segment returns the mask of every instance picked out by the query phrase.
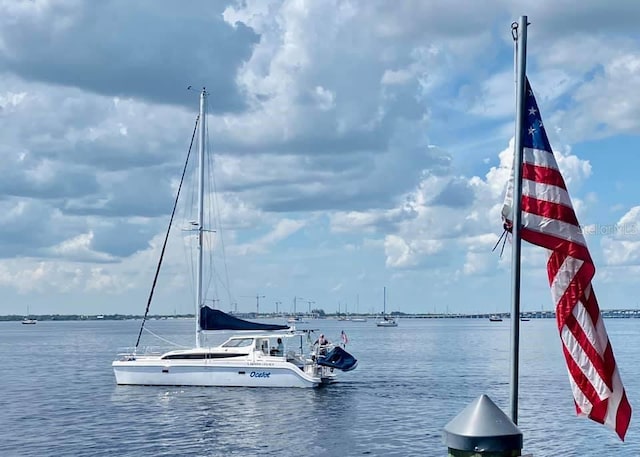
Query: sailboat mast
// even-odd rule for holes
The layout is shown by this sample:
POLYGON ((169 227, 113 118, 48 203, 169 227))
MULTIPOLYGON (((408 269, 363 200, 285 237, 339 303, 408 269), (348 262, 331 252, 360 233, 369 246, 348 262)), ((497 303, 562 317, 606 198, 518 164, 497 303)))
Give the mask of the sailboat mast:
POLYGON ((203 87, 200 97, 200 119, 198 165, 198 208, 197 231, 198 244, 197 249, 196 297, 195 309, 196 323, 196 347, 200 347, 201 324, 200 319, 200 312, 203 302, 202 291, 203 269, 203 235, 204 213, 204 187, 205 151, 206 123, 206 91, 203 87))
POLYGON ((383 289, 383 316, 386 316, 386 286, 384 286, 383 289))

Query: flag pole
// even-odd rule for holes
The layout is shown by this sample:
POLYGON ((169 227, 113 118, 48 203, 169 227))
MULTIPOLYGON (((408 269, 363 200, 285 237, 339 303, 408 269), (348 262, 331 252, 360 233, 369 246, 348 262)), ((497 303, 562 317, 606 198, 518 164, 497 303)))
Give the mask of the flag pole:
POLYGON ((527 25, 527 16, 520 16, 517 33, 516 63, 517 67, 516 82, 516 120, 514 158, 514 176, 512 230, 513 243, 512 248, 512 296, 511 319, 511 366, 510 403, 511 419, 514 424, 518 423, 517 417, 518 409, 519 357, 520 307, 520 285, 521 271, 520 267, 521 251, 521 214, 523 143, 525 107, 526 56, 527 25))

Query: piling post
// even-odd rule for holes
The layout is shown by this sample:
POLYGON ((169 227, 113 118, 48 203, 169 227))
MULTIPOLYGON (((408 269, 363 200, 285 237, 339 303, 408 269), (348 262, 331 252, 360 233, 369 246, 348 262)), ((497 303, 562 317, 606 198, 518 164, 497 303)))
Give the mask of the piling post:
POLYGON ((518 428, 511 420, 488 396, 483 394, 467 406, 453 419, 445 427, 443 433, 443 441, 448 447, 448 457, 517 457, 522 456, 523 435, 518 428))

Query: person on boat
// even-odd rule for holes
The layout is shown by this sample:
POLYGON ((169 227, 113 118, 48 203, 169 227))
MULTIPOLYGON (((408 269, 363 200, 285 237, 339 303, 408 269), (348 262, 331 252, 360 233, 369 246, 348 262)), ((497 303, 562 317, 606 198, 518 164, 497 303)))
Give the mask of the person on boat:
POLYGON ((320 334, 319 338, 314 342, 314 345, 325 346, 329 344, 330 343, 328 339, 326 338, 325 338, 324 334, 320 334))
POLYGON ((277 347, 273 347, 271 348, 270 355, 275 356, 280 356, 284 355, 284 345, 281 338, 277 338, 277 347))
POLYGON ((342 329, 341 334, 342 345, 345 349, 346 347, 346 346, 349 341, 349 340, 346 333, 342 329))
POLYGON ((313 345, 315 346, 317 345, 319 350, 319 354, 325 354, 326 352, 326 346, 331 343, 330 342, 324 335, 325 334, 320 334, 319 338, 315 341, 313 345))
POLYGON ((277 344, 276 351, 276 355, 282 356, 284 353, 284 345, 281 338, 277 338, 277 344))

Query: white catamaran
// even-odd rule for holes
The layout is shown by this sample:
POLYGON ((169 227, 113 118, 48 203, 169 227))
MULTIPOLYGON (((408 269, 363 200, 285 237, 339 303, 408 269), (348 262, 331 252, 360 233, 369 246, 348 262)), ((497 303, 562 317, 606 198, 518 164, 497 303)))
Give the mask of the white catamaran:
POLYGON ((207 92, 203 89, 200 95, 200 112, 198 120, 199 146, 198 220, 194 225, 198 238, 196 289, 196 332, 195 347, 154 354, 138 354, 137 350, 140 340, 140 335, 133 351, 122 355, 112 363, 117 385, 233 386, 244 387, 304 387, 311 388, 336 381, 337 370, 350 371, 357 367, 357 360, 342 348, 334 345, 312 346, 305 351, 305 344, 310 341, 310 331, 301 331, 286 325, 265 324, 246 321, 205 305, 202 286, 203 279, 203 232, 208 231, 203 226, 204 182, 206 107, 207 92), (230 337, 219 346, 207 347, 202 344, 201 333, 216 330, 232 330, 241 332, 230 337))

